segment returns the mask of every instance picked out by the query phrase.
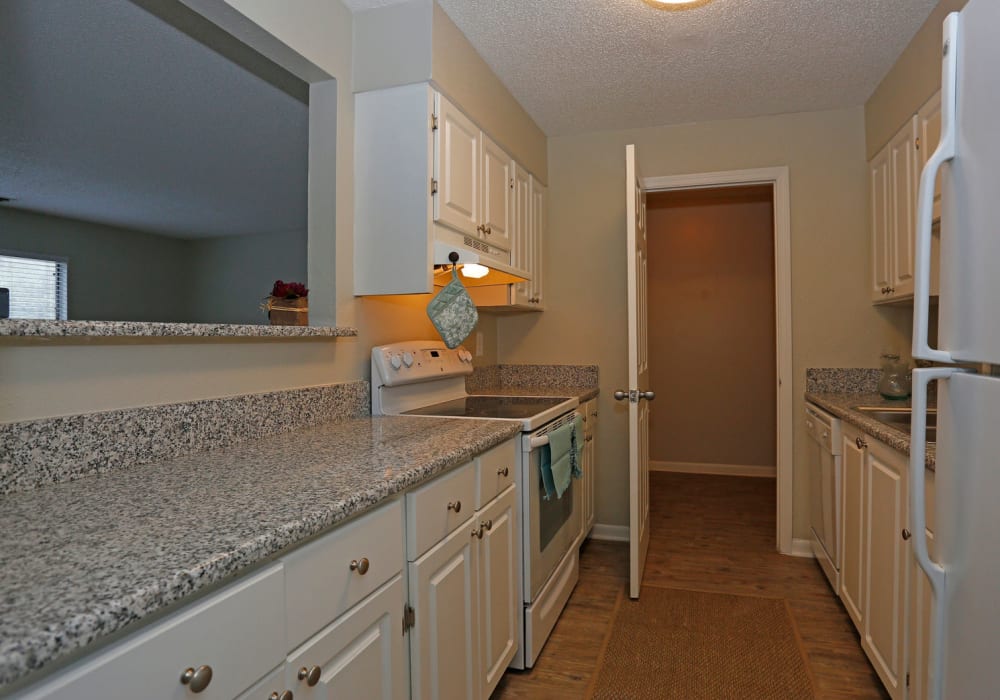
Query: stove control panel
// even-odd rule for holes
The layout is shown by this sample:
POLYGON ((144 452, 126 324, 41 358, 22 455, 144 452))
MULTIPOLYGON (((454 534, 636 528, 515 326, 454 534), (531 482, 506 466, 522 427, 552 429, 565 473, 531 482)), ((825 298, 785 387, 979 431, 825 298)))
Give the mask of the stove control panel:
POLYGON ((385 386, 396 386, 452 377, 459 377, 473 373, 472 353, 461 346, 449 350, 442 341, 406 341, 372 348, 372 387, 385 386))

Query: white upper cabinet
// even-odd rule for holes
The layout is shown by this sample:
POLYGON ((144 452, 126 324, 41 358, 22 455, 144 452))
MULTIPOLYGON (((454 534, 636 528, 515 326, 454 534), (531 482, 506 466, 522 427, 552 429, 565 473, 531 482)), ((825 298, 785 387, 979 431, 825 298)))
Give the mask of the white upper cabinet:
POLYGON ((531 227, 530 240, 531 252, 530 257, 531 291, 528 302, 536 310, 542 310, 544 306, 542 265, 543 261, 543 241, 547 227, 548 203, 548 189, 533 177, 531 187, 531 198, 532 202, 531 211, 531 227))
POLYGON ((511 158, 486 135, 481 134, 481 157, 482 165, 481 196, 482 212, 479 234, 487 243, 509 251, 511 247, 511 232, 514 215, 513 199, 514 181, 513 176, 514 164, 511 158))
POLYGON ((875 302, 886 301, 891 280, 890 167, 889 146, 886 146, 869 164, 870 211, 871 221, 871 293, 875 302))
POLYGON ((889 296, 893 298, 912 297, 913 291, 917 170, 916 165, 916 118, 911 123, 900 130, 890 143, 891 229, 892 264, 889 296))
MULTIPOLYGON (((515 166, 514 171, 514 182, 513 195, 514 213, 512 233, 512 266, 525 276, 531 278, 533 271, 532 257, 533 253, 532 240, 531 194, 531 175, 524 168, 515 166)), ((515 293, 515 303, 526 304, 530 295, 530 280, 513 285, 515 293)))
POLYGON ((481 229, 480 164, 483 154, 482 135, 478 127, 449 101, 441 95, 435 94, 436 129, 434 154, 436 189, 434 197, 434 221, 471 236, 478 236, 481 229))

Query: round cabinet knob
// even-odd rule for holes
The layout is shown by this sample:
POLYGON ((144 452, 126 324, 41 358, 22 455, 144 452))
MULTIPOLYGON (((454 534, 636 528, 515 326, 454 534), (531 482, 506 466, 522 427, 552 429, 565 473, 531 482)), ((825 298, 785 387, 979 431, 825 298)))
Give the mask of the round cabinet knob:
POLYGON ((453 511, 458 514, 461 510, 461 501, 456 501, 454 502, 449 502, 446 508, 450 511, 453 511))
POLYGON ((855 442, 858 449, 862 449, 866 447, 867 447, 867 442, 860 437, 857 437, 855 442))
POLYGON ((477 538, 481 540, 483 538, 484 530, 484 525, 481 523, 479 527, 472 530, 471 535, 473 538, 477 538))
POLYGON ((359 560, 352 560, 350 564, 350 571, 357 571, 359 575, 365 575, 368 571, 370 567, 370 561, 366 558, 362 558, 359 560))
POLYGON ((305 681, 308 687, 313 687, 318 683, 322 672, 320 667, 316 665, 309 668, 303 667, 299 669, 297 676, 300 681, 305 681))
POLYGON ((186 668, 180 679, 181 684, 186 686, 194 693, 199 693, 205 690, 209 685, 212 679, 213 672, 211 667, 207 665, 202 665, 196 669, 192 667, 186 668))
POLYGON ((904 528, 901 533, 903 541, 909 540, 912 536, 910 531, 908 529, 904 528))
POLYGON ((412 367, 414 360, 413 354, 409 352, 405 352, 402 357, 402 363, 407 367, 412 367))
POLYGON ((483 528, 484 526, 487 531, 491 531, 492 529, 493 524, 492 519, 489 519, 484 522, 480 524, 483 528))
POLYGON ((393 369, 399 370, 402 365, 402 358, 398 355, 393 355, 390 360, 390 363, 393 369))
POLYGON ((497 475, 505 477, 509 476, 509 468, 505 466, 505 467, 501 468, 497 470, 497 475))
POLYGON ((291 690, 285 690, 280 693, 276 691, 271 693, 268 700, 294 700, 294 696, 291 690))

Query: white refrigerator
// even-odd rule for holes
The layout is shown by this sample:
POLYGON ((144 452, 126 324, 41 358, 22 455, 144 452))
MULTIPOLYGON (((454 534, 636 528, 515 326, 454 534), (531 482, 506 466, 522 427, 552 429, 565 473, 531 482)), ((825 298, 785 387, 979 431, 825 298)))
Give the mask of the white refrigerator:
POLYGON ((931 581, 935 604, 931 638, 929 695, 933 698, 952 700, 1000 699, 1000 380, 987 365, 1000 365, 1000 0, 970 0, 962 11, 947 16, 943 31, 942 134, 939 146, 922 171, 918 196, 913 358, 936 361, 937 366, 914 370, 910 473, 911 495, 910 506, 914 556, 931 581), (928 555, 925 527, 924 476, 927 388, 937 381, 938 429, 936 468, 936 552, 933 561, 928 555), (935 179, 940 169, 942 187, 940 296, 938 306, 938 339, 935 348, 928 345, 931 219, 935 179), (972 363, 979 368, 958 367, 955 363, 972 363))

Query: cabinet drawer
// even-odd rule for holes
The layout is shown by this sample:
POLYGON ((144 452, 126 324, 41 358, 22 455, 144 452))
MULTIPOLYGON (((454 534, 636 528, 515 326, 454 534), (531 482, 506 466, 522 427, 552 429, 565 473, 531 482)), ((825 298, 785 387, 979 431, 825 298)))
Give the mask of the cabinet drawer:
POLYGON ((402 500, 396 500, 341 527, 285 557, 287 636, 290 648, 299 644, 400 572, 404 561, 402 500), (361 568, 352 569, 352 562, 359 562, 363 566, 366 558, 368 566, 363 574, 361 568))
POLYGON ((477 479, 477 500, 475 505, 477 509, 488 503, 505 490, 510 484, 514 483, 516 466, 516 441, 511 440, 496 447, 481 455, 476 459, 477 479))
POLYGON ((470 517, 476 508, 476 473, 474 464, 470 462, 407 495, 407 556, 412 562, 470 517))
POLYGON ((279 696, 286 689, 283 684, 285 677, 285 667, 282 665, 272 671, 237 698, 237 700, 272 700, 271 695, 276 692, 279 696))
POLYGON ((285 650, 283 610, 283 573, 280 563, 230 586, 67 670, 20 697, 53 700, 78 700, 82 698, 142 698, 146 700, 180 700, 184 699, 229 700, 248 688, 265 672, 283 662, 285 650), (211 667, 211 680, 206 688, 196 695, 180 681, 186 668, 198 669, 204 665, 211 667))

